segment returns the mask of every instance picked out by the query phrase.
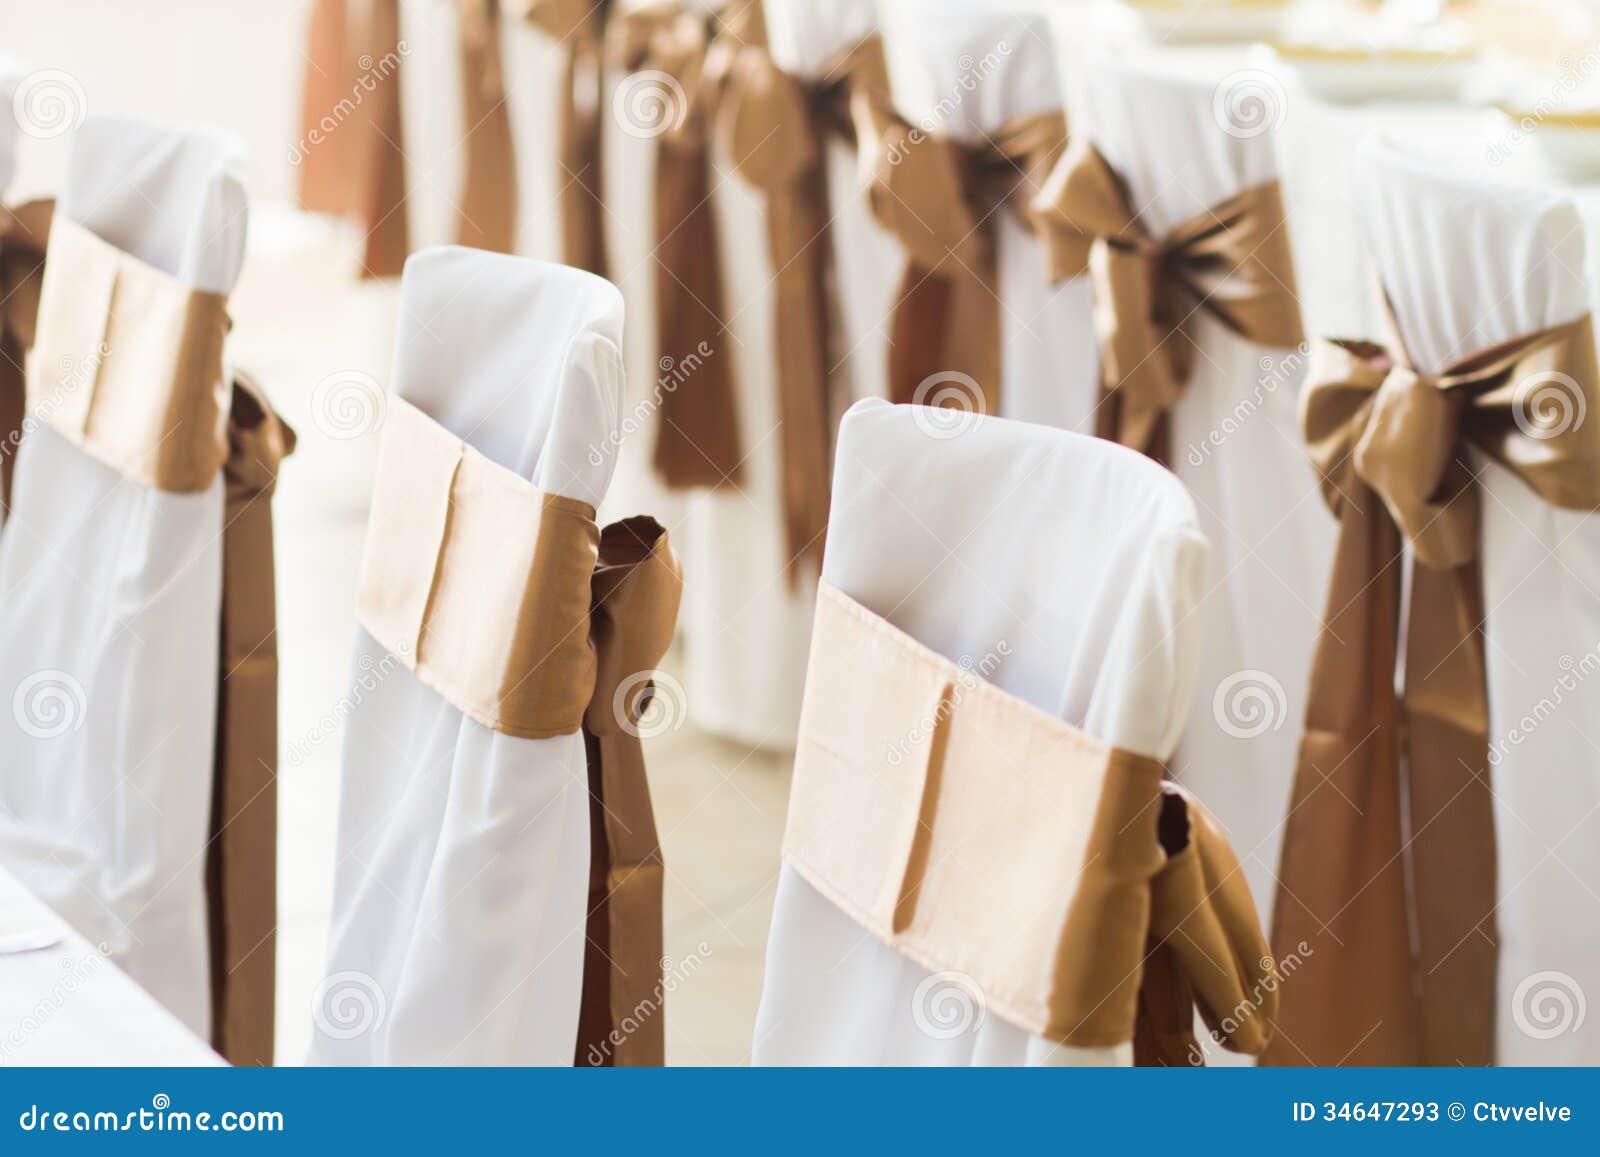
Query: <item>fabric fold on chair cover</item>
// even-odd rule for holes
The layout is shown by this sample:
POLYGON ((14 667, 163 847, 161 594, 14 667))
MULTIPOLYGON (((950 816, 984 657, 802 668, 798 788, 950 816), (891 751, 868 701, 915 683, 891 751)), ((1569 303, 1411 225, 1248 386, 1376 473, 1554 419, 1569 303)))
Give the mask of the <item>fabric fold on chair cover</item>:
POLYGON ((400 89, 402 60, 407 50, 401 37, 400 0, 314 0, 308 28, 300 139, 290 158, 299 171, 298 200, 302 209, 356 218, 364 232, 361 271, 364 277, 398 276, 410 249, 400 89))
POLYGON ((1497 895, 1479 546, 1481 497, 1468 446, 1502 465, 1554 507, 1600 510, 1600 432, 1579 418, 1600 401, 1592 320, 1586 316, 1497 344, 1433 372, 1419 371, 1401 343, 1337 342, 1320 344, 1303 400, 1304 434, 1340 530, 1324 629, 1317 645, 1305 730, 1285 838, 1273 935, 1279 947, 1332 931, 1334 944, 1319 938, 1315 966, 1298 975, 1281 1013, 1286 1043, 1270 1057, 1281 1063, 1490 1064, 1494 1058, 1497 953, 1494 923, 1497 895), (1409 568, 1412 588, 1402 623, 1402 568, 1409 568), (1395 694, 1396 661, 1404 649, 1404 691, 1395 694))
POLYGON ((0 202, 0 525, 10 501, 11 479, 21 438, 26 404, 25 358, 32 344, 54 202, 40 199, 12 206, 0 202))
MULTIPOLYGON (((1109 745, 1000 690, 963 666, 939 656, 829 585, 821 587, 784 852, 787 863, 867 930, 932 972, 958 971, 974 979, 990 1011, 1033 1034, 1074 1047, 1103 1047, 1135 1040, 1141 982, 1187 985, 1228 1048, 1259 1053, 1270 1038, 1278 982, 1247 886, 1220 830, 1195 800, 1163 781, 1162 761, 1109 745), (1177 829, 1164 850, 1157 828, 1177 829), (1164 966, 1146 978, 1147 954, 1164 966), (1177 801, 1177 824, 1163 800, 1177 801), (1233 1021, 1241 1004, 1253 1013, 1233 1021)), ((1159 1063, 1187 1063, 1194 1040, 1165 1029, 1159 1063)))
POLYGON ((1095 326, 1102 358, 1102 403, 1097 412, 1097 433, 1167 462, 1170 452, 1166 415, 1186 387, 1195 355, 1188 328, 1194 312, 1204 309, 1245 340, 1268 346, 1291 347, 1303 340, 1293 269, 1277 182, 1252 186, 1199 213, 1157 238, 1140 222, 1125 185, 1093 144, 1082 142, 1063 155, 1029 212, 1047 246, 1051 275, 1059 280, 1087 275, 1093 280, 1095 326))

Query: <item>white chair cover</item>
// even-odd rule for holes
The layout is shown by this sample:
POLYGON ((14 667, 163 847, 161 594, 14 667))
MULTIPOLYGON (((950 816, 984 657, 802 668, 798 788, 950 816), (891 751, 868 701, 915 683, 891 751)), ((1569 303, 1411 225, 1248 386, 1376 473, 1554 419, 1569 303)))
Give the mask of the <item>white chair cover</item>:
MULTIPOLYGON (((926 132, 973 144, 997 136, 1008 122, 1064 107, 1064 87, 1047 17, 1039 6, 1010 1, 978 6, 958 0, 882 0, 881 8, 893 103, 901 117, 926 132)), ((995 214, 997 276, 1001 309, 1001 415, 1091 433, 1092 415, 1098 396, 1098 354, 1093 328, 1088 278, 1050 284, 1043 246, 1017 214, 1006 208, 995 214)))
MULTIPOLYGON (((1311 655, 1321 620, 1335 527, 1319 496, 1299 431, 1298 395, 1307 359, 1300 351, 1273 350, 1244 341, 1203 310, 1189 319, 1197 350, 1187 390, 1172 412, 1173 468, 1194 497, 1203 530, 1213 545, 1204 601, 1207 643, 1187 730, 1174 761, 1174 777, 1194 790, 1224 827, 1250 882, 1264 924, 1271 920, 1282 831, 1296 762, 1311 655)), ((1227 57, 1170 52, 1085 62, 1089 133, 1113 169, 1123 176, 1148 229, 1159 235, 1243 189, 1271 180, 1276 174, 1270 122, 1260 132, 1221 113, 1229 83, 1250 82, 1227 57)))
MULTIPOLYGON (((989 679, 1001 688, 1115 745, 1160 758, 1169 756, 1183 729, 1199 655, 1206 549, 1190 500, 1172 474, 1124 447, 1040 426, 968 415, 956 436, 928 410, 872 400, 856 404, 842 422, 824 579, 947 658, 981 671, 986 657, 1001 656, 989 679)), ((928 972, 875 939, 786 865, 780 876, 753 1055, 760 1064, 1129 1064, 1132 1045, 1092 1049, 1061 1048, 984 1013, 978 995, 955 978, 928 972)))
MULTIPOLYGON (((334 905, 326 974, 316 993, 311 1064, 572 1064, 582 980, 589 870, 589 801, 582 734, 534 740, 505 736, 468 719, 359 629, 345 747, 334 905)), ((526 259, 449 246, 420 253, 408 262, 402 283, 394 391, 494 461, 532 480, 538 489, 599 505, 610 481, 614 458, 589 454, 616 434, 622 400, 622 299, 614 286, 587 273, 526 259)))
MULTIPOLYGON (((13 509, 0 539, 0 686, 13 708, 0 716, 0 862, 202 1037, 209 1035, 209 956, 204 876, 213 776, 222 568, 223 481, 220 477, 201 494, 168 493, 140 485, 86 455, 47 425, 35 422, 18 451, 13 509)), ((243 262, 246 228, 242 143, 229 134, 96 116, 77 130, 57 210, 120 248, 202 290, 230 292, 243 262)))
MULTIPOLYGON (((1496 1064, 1568 1065, 1600 1063, 1600 1022, 1579 1013, 1585 995, 1600 991, 1600 743, 1600 682, 1589 679, 1600 660, 1600 519, 1547 504, 1502 466, 1476 455, 1483 500, 1480 552, 1498 877, 1499 966, 1496 1064)), ((1369 138, 1358 158, 1368 178, 1357 185, 1362 224, 1409 352, 1423 370, 1437 369, 1495 342, 1569 321, 1593 309, 1594 277, 1583 218, 1570 196, 1553 189, 1498 184, 1441 156, 1369 138)))

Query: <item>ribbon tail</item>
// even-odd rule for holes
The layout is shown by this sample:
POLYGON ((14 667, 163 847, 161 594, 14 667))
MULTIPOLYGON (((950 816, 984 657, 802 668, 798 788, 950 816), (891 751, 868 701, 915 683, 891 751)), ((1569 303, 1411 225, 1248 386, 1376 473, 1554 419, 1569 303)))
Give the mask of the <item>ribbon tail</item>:
POLYGON ((988 278, 963 271, 947 277, 908 257, 900 294, 890 320, 889 387, 891 401, 897 404, 918 403, 992 414, 1000 413, 1001 363, 1000 305, 988 278))
POLYGON ((609 277, 609 260, 602 213, 603 179, 602 123, 600 113, 600 91, 603 79, 603 66, 598 44, 582 42, 570 45, 565 58, 559 131, 563 183, 559 196, 563 230, 563 256, 565 263, 603 277, 609 277))
POLYGON ((1497 890, 1494 812, 1488 765, 1488 711, 1481 623, 1481 587, 1477 563, 1447 570, 1415 567, 1407 637, 1404 707, 1409 764, 1411 840, 1409 850, 1415 895, 1422 1011, 1421 1065, 1492 1064, 1498 948, 1494 918, 1497 890))
POLYGON ((506 253, 514 252, 516 236, 516 179, 514 151, 501 55, 500 19, 497 0, 471 0, 458 6, 465 170, 457 223, 457 244, 506 253))
POLYGON ((1400 804, 1399 715, 1394 689, 1402 551, 1399 534, 1375 493, 1363 486, 1345 498, 1325 619, 1313 660, 1306 722, 1285 830, 1273 927, 1273 950, 1284 976, 1275 1038, 1264 1057, 1265 1063, 1285 1065, 1403 1065, 1417 1062, 1419 1013, 1410 940, 1400 804))
POLYGON ((388 71, 376 79, 361 105, 361 123, 351 126, 359 153, 354 182, 356 213, 365 231, 362 276, 371 278, 399 276, 410 251, 401 96, 400 17, 398 0, 373 0, 364 39, 374 70, 385 67, 388 71))

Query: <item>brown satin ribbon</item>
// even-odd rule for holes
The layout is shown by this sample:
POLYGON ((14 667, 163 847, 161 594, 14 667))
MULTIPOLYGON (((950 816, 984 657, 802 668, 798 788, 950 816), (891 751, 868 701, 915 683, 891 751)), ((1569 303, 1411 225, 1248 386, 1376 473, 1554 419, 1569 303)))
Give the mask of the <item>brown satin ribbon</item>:
POLYGON ((780 424, 781 472, 789 582, 795 585, 803 571, 819 573, 830 500, 832 427, 829 386, 830 368, 839 358, 831 288, 831 249, 827 234, 831 214, 823 155, 829 137, 836 134, 854 142, 849 107, 852 93, 866 87, 879 92, 887 86, 881 43, 875 38, 861 43, 829 70, 826 81, 807 83, 780 70, 768 51, 760 5, 752 4, 740 10, 710 49, 706 69, 717 140, 736 172, 764 196, 769 252, 775 287, 773 315, 780 424))
POLYGON ((117 249, 78 224, 57 213, 52 226, 39 306, 28 401, 33 414, 79 445, 86 453, 142 484, 173 492, 196 492, 209 488, 226 461, 229 388, 222 371, 223 342, 229 326, 225 295, 197 290, 117 249))
POLYGON ((1166 461, 1169 441, 1167 415, 1187 386, 1194 358, 1190 322, 1203 309, 1245 340, 1272 347, 1292 347, 1304 340, 1281 199, 1276 181, 1251 187, 1198 214, 1158 239, 1139 220, 1124 183, 1092 144, 1075 145, 1062 158, 1031 207, 1032 219, 1046 246, 1051 276, 1057 280, 1087 275, 1092 279, 1095 323, 1102 361, 1102 402, 1097 411, 1097 433, 1166 461))
POLYGON ((401 398, 389 398, 357 603, 358 618, 368 633, 463 714, 503 734, 535 739, 584 731, 591 799, 590 909, 577 1064, 660 1064, 664 1060, 661 955, 662 865, 640 744, 639 718, 651 695, 650 677, 673 637, 682 577, 664 530, 650 519, 634 518, 599 529, 586 502, 540 492, 516 474, 490 461, 401 398))
POLYGON ((228 324, 225 295, 198 291, 122 252, 62 215, 54 216, 26 395, 33 415, 136 484, 181 494, 203 491, 223 477, 222 600, 220 631, 217 726, 210 824, 205 852, 214 1048, 235 1065, 272 1063, 275 991, 277 710, 273 535, 270 499, 279 464, 294 449, 294 436, 247 377, 224 378, 222 351, 228 324))
POLYGON ((9 508, 16 453, 21 439, 26 407, 26 356, 33 343, 48 239, 54 202, 42 200, 11 206, 0 204, 0 524, 9 508))
POLYGON ((402 55, 399 0, 314 0, 309 25, 300 139, 293 154, 299 171, 299 202, 307 210, 357 217, 365 231, 362 262, 363 277, 398 276, 409 252, 405 165, 400 91, 402 55))
POLYGON ((742 451, 731 351, 726 349, 720 251, 711 201, 712 171, 707 137, 708 117, 702 91, 703 66, 716 18, 680 0, 657 0, 644 6, 614 9, 607 24, 607 56, 614 65, 631 73, 620 116, 643 104, 666 112, 666 126, 656 137, 655 262, 657 359, 664 372, 698 358, 682 381, 660 391, 654 465, 664 482, 672 488, 737 486, 743 478, 742 451))
POLYGON ((499 0, 457 0, 465 169, 457 222, 457 244, 508 253, 515 250, 517 222, 517 188, 514 153, 501 48, 499 0))
POLYGON ((891 318, 889 381, 891 402, 934 402, 929 388, 954 380, 979 396, 962 402, 989 413, 999 413, 1001 335, 996 263, 995 213, 1007 205, 1020 212, 1038 191, 1067 142, 1066 118, 1059 112, 1026 117, 1005 126, 994 138, 966 146, 910 125, 894 113, 880 94, 858 92, 852 105, 863 172, 874 217, 903 245, 907 255, 900 293, 891 318))
POLYGON ((559 127, 560 190, 558 200, 562 217, 562 259, 567 264, 609 278, 609 262, 604 228, 603 195, 602 101, 605 28, 612 0, 507 0, 513 12, 559 42, 564 56, 559 127))
POLYGON ((220 666, 215 769, 206 869, 209 916, 213 1046, 234 1065, 272 1065, 274 1056, 277 809, 277 674, 274 545, 271 499, 281 461, 294 451, 295 433, 275 414, 257 384, 240 373, 233 378, 224 467, 225 491, 220 666))
POLYGON ((1600 429, 1592 420, 1540 425, 1563 406, 1592 408, 1600 402, 1591 319, 1585 318, 1496 345, 1432 374, 1413 369, 1397 341, 1389 350, 1367 342, 1323 342, 1316 351, 1301 410, 1306 438, 1340 528, 1325 621, 1312 671, 1304 736, 1285 836, 1274 924, 1276 945, 1313 944, 1316 952, 1285 988, 1278 1042, 1267 1058, 1281 1064, 1490 1064, 1493 1059, 1496 961, 1494 820, 1488 772, 1487 713, 1478 546, 1480 500, 1468 448, 1496 459, 1553 506, 1586 510, 1600 508, 1600 429), (1401 623, 1401 577, 1407 544, 1414 561, 1407 619, 1401 623), (1395 695, 1397 650, 1404 629, 1404 691, 1395 695))
POLYGON ((930 971, 957 970, 976 980, 989 1011, 1030 1032, 1068 1045, 1090 1047, 1150 1040, 1140 1059, 1159 1062, 1187 1056, 1192 1040, 1173 1019, 1175 988, 1192 994, 1182 1010, 1191 1022, 1195 1002, 1229 1048, 1256 1053, 1266 1046, 1275 1009, 1276 975, 1242 874, 1216 824, 1190 796, 1164 781, 1161 760, 1110 746, 1004 692, 920 644, 825 582, 820 589, 784 845, 785 860, 831 902, 891 947, 930 971), (1151 1031, 1137 1034, 1145 983, 1161 994, 1151 1031))

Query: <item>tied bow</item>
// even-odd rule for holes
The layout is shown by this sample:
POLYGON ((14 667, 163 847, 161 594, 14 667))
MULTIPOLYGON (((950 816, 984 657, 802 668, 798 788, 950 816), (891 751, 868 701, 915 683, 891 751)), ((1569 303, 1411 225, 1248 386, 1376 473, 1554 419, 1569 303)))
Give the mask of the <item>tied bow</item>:
POLYGON ((1312 941, 1316 954, 1284 991, 1280 1043, 1270 1058, 1281 1063, 1488 1064, 1493 1056, 1496 959, 1494 821, 1488 778, 1488 722, 1478 558, 1480 499, 1469 449, 1499 462, 1553 506, 1587 510, 1600 507, 1600 429, 1583 417, 1596 400, 1597 375, 1592 321, 1588 317, 1496 345, 1436 373, 1419 372, 1405 357, 1368 342, 1331 342, 1317 348, 1301 412, 1306 440, 1340 530, 1325 618, 1312 669, 1305 730, 1285 837, 1273 936, 1280 956, 1312 941), (1402 624, 1401 575, 1407 546, 1413 561, 1408 609, 1402 624), (1404 629, 1404 680, 1397 702, 1394 678, 1404 629))
POLYGON ((1192 372, 1192 317, 1204 310, 1247 341, 1275 347, 1296 346, 1303 338, 1279 190, 1275 181, 1249 188, 1192 217, 1161 237, 1154 236, 1137 216, 1124 182, 1092 144, 1069 149, 1030 208, 1032 221, 1045 243, 1052 278, 1091 277, 1095 325, 1101 353, 1103 399, 1096 432, 1165 461, 1168 449, 1165 415, 1181 396, 1192 372))
POLYGON ((39 200, 12 207, 0 205, 0 522, 9 507, 12 475, 26 408, 25 359, 33 341, 43 279, 44 262, 53 211, 53 201, 39 200))
MULTIPOLYGON (((999 308, 994 213, 1008 205, 1020 212, 1039 189, 1066 145, 1066 121, 1059 111, 1017 119, 977 145, 966 145, 933 135, 897 117, 880 94, 864 91, 852 102, 862 174, 874 216, 904 247, 908 259, 891 321, 889 374, 891 401, 927 403, 931 387, 958 384, 973 395, 959 401, 962 407, 997 413, 1001 380, 999 308)), ((950 389, 933 396, 955 397, 950 389)))

